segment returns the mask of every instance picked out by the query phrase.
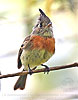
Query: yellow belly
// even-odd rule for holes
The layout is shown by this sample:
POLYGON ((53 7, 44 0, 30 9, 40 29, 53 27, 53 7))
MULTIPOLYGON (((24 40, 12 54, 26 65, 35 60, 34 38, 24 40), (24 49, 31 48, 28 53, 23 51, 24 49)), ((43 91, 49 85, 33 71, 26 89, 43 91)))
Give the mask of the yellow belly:
POLYGON ((35 49, 31 50, 27 51, 29 50, 24 50, 22 53, 21 57, 21 61, 25 68, 26 69, 28 69, 28 63, 30 66, 30 68, 32 68, 41 64, 45 63, 47 60, 48 62, 48 60, 52 55, 53 54, 49 52, 44 49, 41 50, 35 49))

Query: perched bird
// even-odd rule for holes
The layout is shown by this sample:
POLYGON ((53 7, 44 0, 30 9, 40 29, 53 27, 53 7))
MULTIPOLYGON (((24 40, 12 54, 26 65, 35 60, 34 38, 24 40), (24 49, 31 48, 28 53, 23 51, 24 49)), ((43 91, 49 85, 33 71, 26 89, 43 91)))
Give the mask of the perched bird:
MULTIPOLYGON (((43 63, 47 62, 50 58, 55 52, 55 40, 53 34, 52 23, 51 21, 45 14, 41 9, 39 9, 40 13, 40 15, 38 19, 37 23, 33 29, 31 34, 25 38, 25 41, 24 39, 23 43, 20 48, 18 54, 18 61, 17 59, 18 63, 18 69, 22 67, 23 64, 24 66, 24 70, 31 72, 29 73, 32 74, 32 70, 35 70, 37 66, 41 65, 45 67, 46 67, 46 71, 49 72, 49 67, 43 64, 43 63)), ((18 89, 18 88, 22 90, 25 88, 26 78, 27 80, 27 75, 22 75, 22 77, 21 75, 14 86, 14 90, 18 89)))

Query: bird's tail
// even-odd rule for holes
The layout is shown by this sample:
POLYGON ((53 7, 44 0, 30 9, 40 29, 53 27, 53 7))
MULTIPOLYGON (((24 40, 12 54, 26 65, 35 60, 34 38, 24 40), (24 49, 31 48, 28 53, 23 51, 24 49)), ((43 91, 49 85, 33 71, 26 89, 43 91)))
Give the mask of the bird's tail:
POLYGON ((23 75, 19 77, 15 85, 14 86, 14 90, 17 90, 18 88, 22 90, 25 88, 26 78, 27 80, 27 75, 23 75))

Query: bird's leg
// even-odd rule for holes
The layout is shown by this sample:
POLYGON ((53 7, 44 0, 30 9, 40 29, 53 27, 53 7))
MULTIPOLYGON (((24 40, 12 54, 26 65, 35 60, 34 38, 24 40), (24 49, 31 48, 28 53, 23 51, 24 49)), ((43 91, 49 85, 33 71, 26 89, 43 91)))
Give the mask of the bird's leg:
POLYGON ((35 67, 31 69, 28 63, 28 66, 29 74, 32 75, 34 69, 35 70, 37 67, 36 65, 35 67))
POLYGON ((38 67, 37 66, 32 69, 33 70, 34 70, 38 67))
POLYGON ((29 73, 31 76, 32 74, 33 73, 31 68, 30 67, 28 63, 28 67, 29 73))
POLYGON ((40 64, 46 68, 44 72, 44 75, 46 71, 48 75, 48 72, 49 74, 50 69, 47 65, 42 64, 40 64))

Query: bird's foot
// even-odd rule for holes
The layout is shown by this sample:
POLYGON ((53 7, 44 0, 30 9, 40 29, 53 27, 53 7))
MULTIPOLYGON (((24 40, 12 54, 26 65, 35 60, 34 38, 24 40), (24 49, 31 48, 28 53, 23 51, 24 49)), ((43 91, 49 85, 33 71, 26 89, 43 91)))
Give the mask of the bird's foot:
POLYGON ((47 75, 49 73, 50 69, 47 65, 41 64, 41 65, 45 67, 44 75, 47 71, 47 75))
POLYGON ((29 73, 31 76, 33 73, 33 69, 34 71, 37 67, 37 66, 32 69, 30 67, 28 63, 28 67, 29 73))
POLYGON ((33 73, 32 69, 30 67, 28 63, 28 70, 30 75, 34 74, 33 73))

